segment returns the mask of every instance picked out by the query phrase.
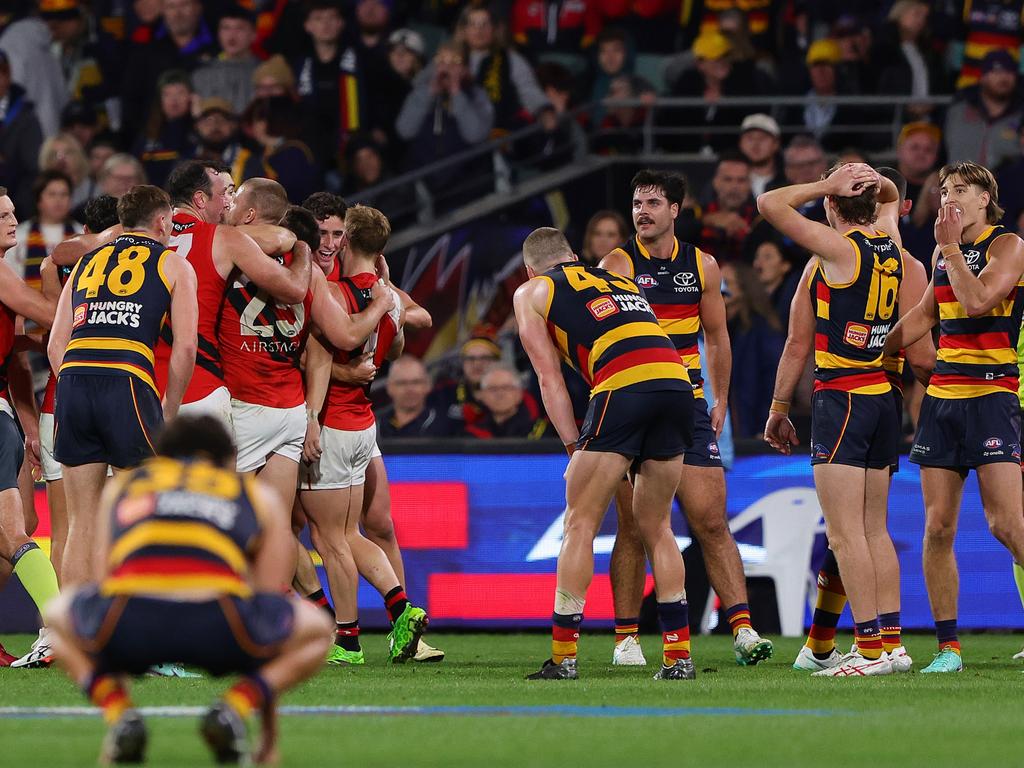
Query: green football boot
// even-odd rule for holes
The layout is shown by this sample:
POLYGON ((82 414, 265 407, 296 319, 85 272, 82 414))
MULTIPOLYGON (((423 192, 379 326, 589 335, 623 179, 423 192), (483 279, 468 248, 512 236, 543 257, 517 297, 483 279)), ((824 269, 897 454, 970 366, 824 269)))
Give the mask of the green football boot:
POLYGON ((394 623, 392 631, 388 636, 390 662, 396 664, 403 663, 415 655, 419 641, 428 626, 428 617, 423 609, 408 604, 394 623))

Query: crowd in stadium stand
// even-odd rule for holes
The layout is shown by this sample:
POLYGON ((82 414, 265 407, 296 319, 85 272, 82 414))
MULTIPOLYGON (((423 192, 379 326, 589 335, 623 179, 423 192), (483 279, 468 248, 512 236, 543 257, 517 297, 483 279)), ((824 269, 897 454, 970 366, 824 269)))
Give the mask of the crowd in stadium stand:
MULTIPOLYGON (((254 175, 278 179, 296 203, 320 188, 361 197, 404 225, 416 203, 410 186, 373 191, 382 181, 533 124, 540 130, 506 152, 513 176, 522 165, 543 171, 561 167, 588 152, 626 155, 643 149, 642 127, 658 96, 697 97, 701 105, 655 109, 655 150, 700 153, 717 162, 708 187, 691 189, 679 221, 678 235, 714 255, 722 264, 734 358, 733 426, 741 437, 759 434, 785 333, 789 306, 805 255, 759 219, 753 199, 767 188, 817 179, 836 157, 867 158, 892 152, 915 206, 902 222, 904 245, 930 268, 938 168, 945 160, 973 160, 996 170, 1008 227, 1024 230, 1023 90, 1020 86, 1021 0, 843 0, 409 0, 207 0, 40 0, 5 3, 0 15, 0 184, 9 188, 23 224, 13 262, 34 258, 80 228, 82 206, 101 192, 118 197, 136 183, 162 184, 177 161, 192 157, 220 158, 230 165, 237 184, 254 175), (807 96, 803 105, 749 109, 719 103, 728 96, 807 96), (910 99, 899 113, 891 106, 835 106, 815 97, 896 95, 910 99), (953 94, 950 106, 937 106, 925 97, 953 94), (635 97, 641 105, 625 107, 608 101, 635 97)), ((499 367, 485 375, 470 361, 502 352, 484 335, 462 351, 463 370, 430 397, 426 371, 408 360, 387 387, 393 405, 381 428, 436 434, 542 436, 546 428, 535 397, 499 367)), ((421 180, 427 190, 448 192, 433 210, 439 214, 493 189, 496 164, 482 154, 460 166, 441 167, 421 180)), ((575 247, 592 262, 632 230, 615 212, 601 212, 575 247)))

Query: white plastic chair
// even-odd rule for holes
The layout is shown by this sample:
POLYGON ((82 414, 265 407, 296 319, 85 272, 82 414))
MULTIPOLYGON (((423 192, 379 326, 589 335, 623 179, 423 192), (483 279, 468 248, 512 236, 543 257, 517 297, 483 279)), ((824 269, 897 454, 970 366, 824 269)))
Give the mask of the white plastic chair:
MULTIPOLYGON (((729 521, 729 527, 734 534, 758 520, 762 523, 763 543, 761 548, 741 547, 745 576, 750 577, 768 577, 774 581, 782 636, 798 637, 803 635, 805 607, 808 603, 809 573, 815 538, 821 527, 821 510, 814 488, 793 487, 776 491, 763 497, 729 521), (748 551, 759 555, 756 559, 748 556, 748 551)), ((710 613, 709 608, 705 613, 702 630, 710 613)), ((709 597, 709 607, 715 597, 713 591, 709 597)))

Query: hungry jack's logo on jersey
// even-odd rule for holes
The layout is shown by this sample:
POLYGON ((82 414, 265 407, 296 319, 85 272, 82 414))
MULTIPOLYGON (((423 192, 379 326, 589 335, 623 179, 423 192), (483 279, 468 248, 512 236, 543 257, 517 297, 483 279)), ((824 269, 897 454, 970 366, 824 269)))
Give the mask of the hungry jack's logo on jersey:
POLYGON ((870 333, 870 328, 862 323, 848 322, 845 329, 844 336, 845 343, 863 350, 867 346, 870 333))
POLYGON ((589 301, 586 306, 594 318, 599 321, 618 313, 619 309, 612 297, 604 296, 589 301))
POLYGON ((73 328, 76 328, 84 324, 87 318, 88 312, 88 303, 84 304, 80 304, 74 308, 73 323, 73 328))

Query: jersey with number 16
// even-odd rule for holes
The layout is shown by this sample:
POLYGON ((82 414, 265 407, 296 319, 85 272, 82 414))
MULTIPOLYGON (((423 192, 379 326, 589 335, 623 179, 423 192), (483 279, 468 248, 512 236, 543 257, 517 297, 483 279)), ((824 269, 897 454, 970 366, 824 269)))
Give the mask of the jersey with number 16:
POLYGON ((129 232, 118 237, 111 243, 83 257, 69 278, 71 284, 72 332, 59 373, 123 376, 135 376, 155 390, 154 369, 154 350, 161 327, 170 307, 172 291, 163 266, 174 255, 160 243, 144 235, 129 232))

